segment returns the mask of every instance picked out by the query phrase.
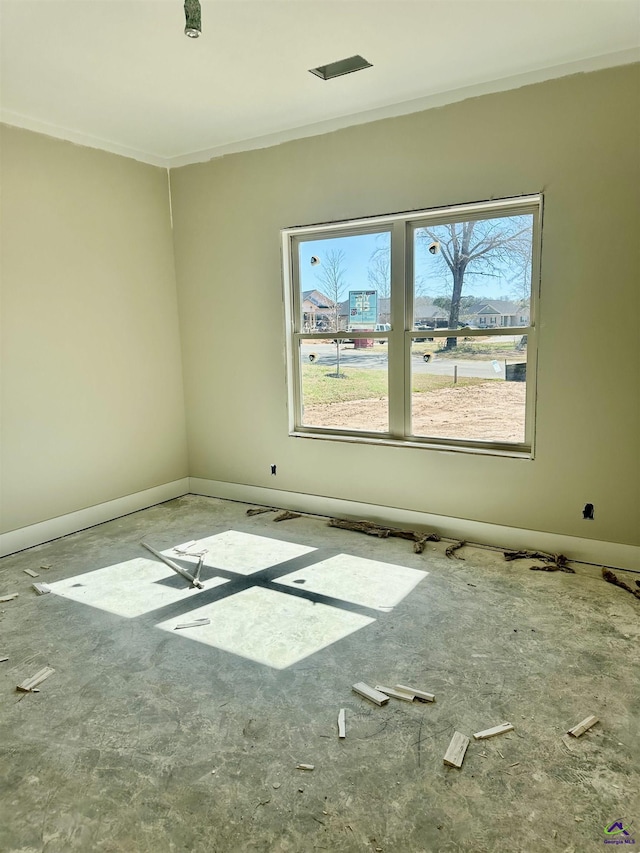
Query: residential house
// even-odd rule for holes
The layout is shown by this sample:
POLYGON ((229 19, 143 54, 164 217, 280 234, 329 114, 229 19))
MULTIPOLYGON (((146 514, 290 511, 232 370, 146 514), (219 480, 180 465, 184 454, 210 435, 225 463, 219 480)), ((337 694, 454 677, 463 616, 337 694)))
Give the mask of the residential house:
POLYGON ((335 303, 328 297, 318 290, 314 289, 313 290, 303 291, 301 295, 302 299, 301 309, 303 316, 303 323, 305 331, 311 331, 316 330, 320 331, 331 328, 335 325, 335 303))
POLYGON ((495 300, 480 300, 473 304, 461 315, 460 320, 474 326, 494 328, 498 327, 525 326, 529 324, 529 307, 520 303, 506 300, 495 300))

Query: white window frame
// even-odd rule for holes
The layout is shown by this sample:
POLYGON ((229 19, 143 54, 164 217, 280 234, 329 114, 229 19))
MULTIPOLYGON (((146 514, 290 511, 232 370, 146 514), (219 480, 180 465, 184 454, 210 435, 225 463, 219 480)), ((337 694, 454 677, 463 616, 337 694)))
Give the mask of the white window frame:
MULTIPOLYGON (((286 347, 289 435, 293 437, 341 441, 530 458, 534 457, 537 360, 538 353, 537 322, 540 288, 540 274, 543 195, 539 193, 518 197, 332 223, 286 228, 281 231, 286 347), (411 344, 416 337, 424 337, 424 330, 413 329, 413 232, 421 227, 482 218, 531 214, 533 218, 531 283, 529 325, 520 327, 491 325, 492 335, 527 335, 527 362, 525 438, 521 443, 415 436, 411 434, 411 344), (388 340, 388 376, 389 430, 383 433, 337 428, 306 426, 302 424, 302 375, 299 344, 303 340, 327 340, 327 331, 310 333, 302 331, 301 292, 299 277, 299 244, 308 240, 381 232, 387 230, 391 236, 391 330, 383 332, 363 332, 331 331, 331 339, 378 338, 388 340)), ((461 330, 435 328, 428 333, 434 338, 461 337, 461 330)), ((464 337, 486 336, 486 328, 464 330, 464 337)))

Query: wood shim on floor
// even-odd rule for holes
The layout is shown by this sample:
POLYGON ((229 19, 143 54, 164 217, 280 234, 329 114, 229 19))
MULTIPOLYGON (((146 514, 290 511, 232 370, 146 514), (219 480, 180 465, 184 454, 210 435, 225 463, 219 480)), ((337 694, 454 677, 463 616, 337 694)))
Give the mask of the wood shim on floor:
POLYGON ((8 594, 0 597, 0 603, 2 603, 10 601, 18 597, 19 593, 14 593, 12 594, 8 594))
POLYGON ((38 595, 46 594, 51 592, 51 588, 45 583, 39 583, 37 582, 32 584, 32 586, 38 595))
POLYGON ((443 760, 446 765, 458 768, 462 765, 467 748, 471 740, 465 735, 456 731, 453 736, 443 760))
POLYGON ((414 694, 399 690, 382 686, 383 685, 376 685, 374 689, 384 694, 397 699, 408 702, 413 702, 415 697, 414 694))
POLYGON ((35 578, 40 577, 38 573, 30 569, 23 569, 24 573, 28 574, 31 577, 35 578))
POLYGON ((574 737, 579 737, 599 721, 598 717, 591 715, 583 720, 578 724, 568 731, 568 734, 574 737))
POLYGON ((174 630, 196 627, 204 626, 210 624, 210 619, 206 617, 178 624, 174 628, 174 630))
POLYGON ((404 685, 396 684, 395 689, 402 692, 407 693, 423 701, 431 702, 435 702, 435 695, 424 691, 418 690, 412 687, 409 687, 404 685))
POLYGON ((339 712, 337 721, 338 727, 338 737, 342 739, 346 738, 346 711, 343 707, 339 712))
POLYGON ((296 769, 304 770, 306 771, 310 771, 314 770, 315 765, 309 764, 302 764, 302 763, 297 765, 296 769))
POLYGON ((381 706, 389 702, 389 696, 373 688, 362 682, 360 682, 353 685, 353 691, 372 702, 380 706, 381 706))
POLYGON ((16 690, 23 692, 30 692, 42 682, 55 672, 54 668, 45 667, 32 677, 27 679, 17 686, 16 690))
POLYGON ((514 726, 507 722, 506 722, 496 726, 476 733, 473 736, 475 740, 481 740, 485 739, 514 730, 514 726))

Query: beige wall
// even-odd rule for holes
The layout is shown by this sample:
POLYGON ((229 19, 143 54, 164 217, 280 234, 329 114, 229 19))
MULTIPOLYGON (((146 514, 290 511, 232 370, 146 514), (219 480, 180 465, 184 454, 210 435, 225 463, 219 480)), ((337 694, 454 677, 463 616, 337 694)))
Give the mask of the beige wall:
POLYGON ((8 531, 172 481, 187 475, 182 378, 166 172, 131 160, 10 127, 2 127, 2 383, 1 530, 8 531))
POLYGON ((512 526, 630 544, 640 543, 638 516, 638 236, 640 232, 638 188, 639 66, 629 66, 545 83, 221 159, 172 171, 174 233, 185 374, 191 476, 368 502, 512 526), (284 227, 541 191, 545 194, 538 386, 537 449, 535 461, 416 449, 355 445, 288 437, 279 230, 284 227), (587 501, 595 504, 595 522, 583 522, 580 510, 587 501), (278 477, 270 477, 270 463, 278 463, 278 477))

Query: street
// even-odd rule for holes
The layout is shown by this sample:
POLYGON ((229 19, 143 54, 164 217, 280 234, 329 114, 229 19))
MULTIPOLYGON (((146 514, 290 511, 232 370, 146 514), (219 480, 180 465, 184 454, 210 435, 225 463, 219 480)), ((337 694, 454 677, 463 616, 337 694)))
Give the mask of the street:
MULTIPOLYGON (((432 357, 431 361, 425 362, 420 355, 413 355, 411 361, 412 371, 416 373, 424 373, 443 376, 452 376, 457 365, 459 377, 492 378, 505 378, 505 366, 503 360, 476 360, 432 357)), ((340 348, 340 363, 342 367, 378 369, 388 369, 388 356, 386 350, 354 350, 350 344, 340 348)), ((309 356, 315 354, 314 364, 336 366, 336 346, 324 344, 315 346, 311 344, 301 344, 301 352, 303 363, 310 362, 309 356)), ((425 344, 424 352, 433 352, 429 345, 425 344)))

